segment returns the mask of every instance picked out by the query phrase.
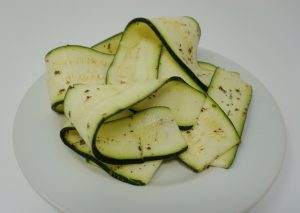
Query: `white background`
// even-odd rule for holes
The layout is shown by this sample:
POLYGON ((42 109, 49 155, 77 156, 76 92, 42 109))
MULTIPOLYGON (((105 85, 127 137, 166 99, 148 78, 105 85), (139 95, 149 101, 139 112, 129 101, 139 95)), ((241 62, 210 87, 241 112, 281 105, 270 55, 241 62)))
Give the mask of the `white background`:
POLYGON ((299 64, 300 48, 300 2, 295 0, 281 1, 274 0, 238 1, 194 1, 190 0, 178 1, 149 0, 145 1, 102 1, 0 1, 0 71, 1 75, 0 94, 1 99, 0 110, 0 212, 39 212, 52 213, 57 211, 39 196, 31 187, 22 174, 16 162, 13 150, 12 135, 14 116, 18 106, 26 91, 45 70, 43 59, 45 54, 54 47, 66 44, 78 44, 89 46, 102 40, 122 30, 128 21, 135 17, 174 16, 186 15, 192 16, 199 21, 202 29, 202 34, 200 46, 209 49, 227 57, 240 64, 258 78, 272 94, 281 109, 287 128, 287 147, 286 156, 280 173, 272 188, 260 202, 250 210, 251 213, 264 212, 268 213, 295 212, 300 212, 300 165, 300 142, 298 137, 300 116, 299 64))

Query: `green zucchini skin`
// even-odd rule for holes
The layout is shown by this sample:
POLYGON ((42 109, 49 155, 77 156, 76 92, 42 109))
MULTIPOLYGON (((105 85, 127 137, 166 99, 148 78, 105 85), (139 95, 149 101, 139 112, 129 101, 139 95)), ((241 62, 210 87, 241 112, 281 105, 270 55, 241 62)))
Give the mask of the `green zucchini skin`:
POLYGON ((63 101, 59 101, 57 102, 56 102, 51 105, 51 109, 55 112, 60 114, 64 114, 63 105, 63 101))
POLYGON ((141 22, 146 24, 151 28, 161 41, 170 54, 176 61, 186 72, 204 91, 207 91, 208 87, 202 82, 199 79, 187 65, 174 53, 172 49, 169 45, 165 38, 161 35, 159 31, 152 22, 148 19, 140 17, 141 18, 136 18, 130 21, 127 26, 137 22, 141 22))
POLYGON ((146 185, 145 183, 139 180, 131 179, 115 173, 108 167, 102 162, 95 158, 93 156, 83 152, 79 151, 75 146, 70 144, 67 140, 65 136, 69 131, 77 130, 73 127, 64 127, 60 132, 60 137, 63 143, 72 150, 79 155, 84 158, 88 161, 90 161, 94 163, 104 170, 108 174, 113 177, 120 181, 134 185, 141 186, 146 185))

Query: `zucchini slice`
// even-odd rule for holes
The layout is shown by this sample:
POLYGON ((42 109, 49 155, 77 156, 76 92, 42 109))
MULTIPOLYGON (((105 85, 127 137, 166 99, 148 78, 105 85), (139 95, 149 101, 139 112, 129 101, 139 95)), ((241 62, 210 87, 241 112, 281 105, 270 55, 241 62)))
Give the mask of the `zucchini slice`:
POLYGON ((203 91, 201 87, 190 77, 187 73, 175 60, 166 49, 164 46, 162 49, 159 67, 158 73, 158 77, 159 79, 164 78, 169 78, 173 76, 177 76, 181 78, 190 85, 194 88, 200 91, 203 91))
POLYGON ((150 161, 141 164, 119 165, 108 164, 99 160, 94 157, 91 150, 80 136, 74 127, 73 127, 69 121, 62 130, 61 133, 61 138, 64 144, 81 156, 87 160, 88 162, 101 168, 105 171, 110 175, 118 180, 134 185, 145 185, 149 183, 162 162, 162 160, 150 161))
POLYGON ((248 84, 241 80, 239 73, 235 72, 226 72, 223 68, 218 68, 214 76, 210 87, 208 91, 208 95, 210 95, 219 105, 227 115, 232 122, 236 129, 239 135, 242 135, 242 133, 248 110, 248 107, 251 101, 252 93, 252 87, 248 84))
POLYGON ((237 152, 238 146, 239 145, 235 145, 227 151, 221 155, 209 164, 209 166, 217 167, 226 169, 230 168, 233 163, 234 160, 237 152))
MULTIPOLYGON (((156 158, 163 158, 162 153, 155 153, 153 154, 158 156, 138 156, 124 157, 124 159, 119 159, 113 160, 113 156, 111 160, 102 156, 96 145, 98 132, 101 131, 103 122, 108 118, 121 111, 131 106, 147 97, 169 81, 169 79, 162 80, 153 80, 131 85, 126 84, 112 85, 75 85, 68 90, 65 99, 65 114, 75 127, 83 139, 92 150, 94 155, 98 158, 109 163, 129 163, 139 162, 156 158), (132 158, 131 160, 125 158, 132 158)), ((180 148, 171 148, 170 153, 163 153, 166 155, 170 155, 184 150, 186 147, 186 143, 181 143, 185 145, 180 148)), ((171 131, 172 127, 174 131, 173 121, 169 121, 171 131)), ((178 130, 178 128, 174 119, 174 123, 178 130)), ((180 137, 175 141, 181 140, 180 137)))
POLYGON ((198 61, 198 65, 204 69, 208 70, 212 72, 213 75, 214 73, 217 68, 217 66, 213 64, 206 62, 202 61, 198 61))
POLYGON ((117 120, 123 118, 128 117, 134 114, 134 112, 130 111, 132 110, 126 109, 122 111, 121 111, 116 114, 115 114, 112 116, 106 119, 106 121, 110 121, 117 120))
POLYGON ((166 48, 174 59, 186 72, 202 89, 206 91, 209 84, 206 75, 207 75, 207 71, 203 69, 198 65, 197 60, 197 49, 199 41, 201 34, 201 30, 199 25, 197 21, 191 17, 180 17, 176 18, 170 17, 163 17, 161 18, 156 18, 148 20, 146 19, 140 19, 140 21, 148 22, 149 24, 157 34, 166 48))
POLYGON ((226 115, 218 105, 208 96, 206 99, 199 116, 198 123, 194 126, 192 130, 188 130, 183 132, 182 133, 188 144, 188 148, 187 151, 179 155, 179 158, 196 172, 200 172, 207 168, 212 161, 232 147, 240 142, 240 138, 234 127, 231 122, 226 115))
POLYGON ((97 150, 94 154, 99 159, 105 162, 121 164, 134 163, 166 158, 172 156, 174 156, 186 150, 187 145, 182 136, 171 112, 167 107, 154 107, 142 111, 126 118, 104 123, 97 133, 95 146, 97 150))
POLYGON ((210 63, 201 61, 198 61, 198 64, 202 71, 202 73, 200 74, 202 77, 203 81, 207 83, 207 85, 210 85, 212 79, 215 71, 217 68, 216 66, 210 63))
POLYGON ((67 90, 69 86, 75 83, 105 83, 106 72, 113 58, 113 56, 105 54, 83 46, 67 45, 69 46, 65 46, 59 47, 49 52, 45 57, 47 72, 46 71, 48 87, 49 94, 51 101, 51 105, 53 110, 59 113, 63 113, 64 108, 63 105, 63 101, 67 90))
MULTIPOLYGON (((181 69, 175 69, 173 75, 170 74, 170 70, 167 71, 167 77, 174 76, 180 76, 189 83, 193 80, 201 88, 206 91, 209 83, 207 76, 207 72, 211 73, 211 72, 201 68, 197 62, 197 48, 200 37, 200 28, 198 23, 191 17, 181 17, 175 18, 165 17, 163 18, 151 19, 139 18, 133 19, 127 26, 122 36, 118 50, 107 75, 107 83, 113 84, 117 83, 138 81, 140 79, 153 79, 158 67, 161 49, 160 46, 164 46, 171 57, 167 55, 165 56, 165 60, 172 59, 167 63, 175 63, 179 65, 186 74, 182 74, 181 69), (141 50, 142 46, 145 51, 141 50)), ((190 84, 196 88, 195 83, 194 82, 190 84)))
POLYGON ((143 81, 148 80, 157 79, 159 62, 161 51, 161 43, 149 26, 143 23, 138 22, 128 25, 122 35, 118 50, 110 67, 107 73, 107 84, 111 84, 130 83, 143 81))
POLYGON ((140 111, 151 107, 160 106, 164 106, 170 108, 175 118, 175 120, 180 129, 190 129, 196 123, 202 106, 205 100, 206 96, 204 93, 200 92, 192 87, 186 83, 181 79, 176 77, 172 77, 169 82, 162 86, 159 90, 140 102, 136 104, 131 107, 134 111, 140 111))
MULTIPOLYGON (((227 115, 233 124, 240 137, 242 136, 243 129, 246 119, 249 105, 251 101, 252 95, 252 87, 241 79, 239 73, 235 72, 228 72, 221 68, 217 68, 208 91, 208 95, 210 95, 218 104, 227 115)), ((213 166, 225 168, 229 168, 232 164, 236 155, 238 149, 237 145, 232 148, 222 156, 210 164, 213 166)))
MULTIPOLYGON (((202 89, 186 72, 173 58, 165 47, 163 47, 161 51, 161 55, 159 64, 158 77, 159 78, 169 78, 173 76, 177 76, 181 78, 190 85, 196 89, 201 91, 202 89)), ((91 47, 94 49, 101 52, 114 55, 117 51, 122 36, 122 32, 121 32, 94 45, 91 47)), ((203 70, 204 70, 202 74, 204 77, 205 75, 207 79, 205 80, 207 83, 210 82, 213 75, 217 67, 214 65, 210 63, 202 61, 198 61, 198 64, 202 71, 203 70)))
POLYGON ((105 39, 105 40, 98 43, 92 46, 91 48, 103 53, 110 54, 114 55, 116 52, 118 48, 122 35, 122 33, 117 33, 119 34, 114 35, 109 38, 105 39))

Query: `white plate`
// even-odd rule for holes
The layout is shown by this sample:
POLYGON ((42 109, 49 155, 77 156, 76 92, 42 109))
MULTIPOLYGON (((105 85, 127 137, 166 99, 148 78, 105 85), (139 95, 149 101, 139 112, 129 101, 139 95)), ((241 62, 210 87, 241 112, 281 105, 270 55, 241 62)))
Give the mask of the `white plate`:
POLYGON ((59 136, 59 131, 62 125, 63 117, 56 114, 50 110, 45 77, 38 79, 25 95, 16 115, 13 134, 15 154, 20 167, 28 181, 39 194, 59 209, 65 212, 107 212, 112 213, 119 212, 128 213, 141 212, 145 213, 162 212, 231 212, 242 212, 248 209, 258 201, 271 186, 280 169, 285 150, 285 129, 280 112, 275 102, 270 94, 262 84, 246 70, 235 63, 213 52, 200 48, 201 59, 225 67, 226 69, 239 71, 243 79, 250 83, 253 87, 253 97, 242 140, 234 165, 228 170, 211 168, 201 173, 197 174, 173 160, 166 163, 159 169, 150 185, 146 186, 134 186, 115 180, 99 169, 89 166, 61 142, 59 136))

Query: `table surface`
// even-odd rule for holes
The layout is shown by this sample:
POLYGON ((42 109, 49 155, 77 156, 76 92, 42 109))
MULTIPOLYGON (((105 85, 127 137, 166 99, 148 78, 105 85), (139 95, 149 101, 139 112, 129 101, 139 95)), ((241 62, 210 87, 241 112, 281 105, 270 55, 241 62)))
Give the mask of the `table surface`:
POLYGON ((300 107, 300 98, 297 87, 300 75, 297 67, 300 53, 300 15, 298 11, 300 7, 300 2, 296 0, 278 1, 232 1, 196 1, 191 0, 173 1, 144 1, 140 0, 116 1, 51 1, 0 1, 0 61, 1 67, 0 71, 2 80, 0 94, 1 100, 0 168, 0 212, 36 212, 53 213, 58 211, 41 198, 31 187, 21 172, 15 159, 12 142, 12 132, 15 113, 20 102, 25 93, 35 80, 45 72, 43 59, 46 52, 54 47, 66 44, 78 44, 89 46, 122 30, 128 21, 135 17, 179 16, 184 15, 192 16, 199 21, 202 29, 202 34, 200 46, 216 52, 229 58, 243 66, 259 79, 271 93, 278 104, 284 119, 287 131, 287 150, 281 171, 272 187, 264 197, 249 212, 253 213, 260 212, 270 213, 293 212, 300 212, 300 183, 299 155, 300 145, 297 135, 299 128, 300 113, 297 111, 300 107))

